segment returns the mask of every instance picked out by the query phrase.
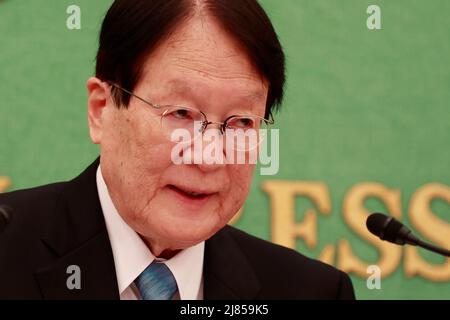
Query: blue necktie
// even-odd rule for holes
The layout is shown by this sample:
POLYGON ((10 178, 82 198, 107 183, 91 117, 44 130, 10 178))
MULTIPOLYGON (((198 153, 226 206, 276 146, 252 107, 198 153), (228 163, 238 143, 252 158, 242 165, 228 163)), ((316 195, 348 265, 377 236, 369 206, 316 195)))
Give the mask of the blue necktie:
POLYGON ((135 283, 140 293, 143 300, 170 300, 178 290, 177 284, 175 279, 172 273, 167 266, 163 263, 159 263, 154 261, 136 278, 135 283))

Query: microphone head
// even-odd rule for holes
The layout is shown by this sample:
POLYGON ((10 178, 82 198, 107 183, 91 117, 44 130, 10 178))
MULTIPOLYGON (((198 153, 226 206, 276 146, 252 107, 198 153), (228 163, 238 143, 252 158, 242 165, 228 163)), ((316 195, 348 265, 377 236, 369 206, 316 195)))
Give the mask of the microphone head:
POLYGON ((381 213, 373 213, 367 218, 366 222, 366 226, 369 231, 376 236, 377 236, 381 238, 384 232, 384 230, 388 223, 389 223, 390 217, 387 216, 381 213))
POLYGON ((381 213, 373 213, 368 217, 366 221, 366 225, 369 231, 383 240, 402 245, 409 242, 411 236, 411 231, 399 221, 392 217, 387 216, 381 213))
POLYGON ((5 229, 11 218, 12 214, 12 208, 8 206, 4 205, 0 205, 0 232, 1 232, 5 229))

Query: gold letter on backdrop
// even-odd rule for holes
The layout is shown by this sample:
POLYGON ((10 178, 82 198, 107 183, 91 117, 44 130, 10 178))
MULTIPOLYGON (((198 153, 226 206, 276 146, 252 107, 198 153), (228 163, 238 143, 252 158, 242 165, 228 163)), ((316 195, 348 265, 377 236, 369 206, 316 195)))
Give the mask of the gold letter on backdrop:
POLYGON ((10 185, 10 180, 6 177, 4 177, 0 176, 0 193, 6 191, 6 190, 10 185))
MULTIPOLYGON (((428 184, 417 190, 411 198, 409 208, 409 216, 411 222, 418 231, 433 242, 445 248, 450 248, 450 225, 437 218, 430 209, 430 205, 433 199, 443 199, 450 205, 450 187, 440 184, 435 183, 433 184, 428 184)), ((420 257, 416 247, 407 246, 405 252, 405 259, 404 264, 405 272, 408 277, 419 275, 427 279, 438 282, 450 280, 450 258, 447 258, 445 263, 440 265, 433 265, 428 263, 420 257)))
MULTIPOLYGON (((400 191, 395 189, 389 189, 380 184, 374 183, 362 183, 356 185, 348 191, 344 199, 343 206, 343 213, 345 221, 350 227, 354 231, 364 239, 377 247, 380 253, 380 258, 375 264, 381 269, 383 277, 387 276, 395 270, 399 264, 401 259, 401 247, 381 240, 369 232, 366 228, 366 219, 370 213, 364 206, 364 201, 370 197, 375 197, 381 199, 385 204, 388 210, 394 217, 401 218, 401 198, 400 191)), ((338 267, 344 271, 356 273, 360 277, 365 278, 367 269, 369 264, 359 259, 352 251, 350 244, 347 240, 340 240, 338 250, 338 267)))
POLYGON ((327 187, 324 183, 316 182, 294 182, 275 180, 262 182, 262 190, 269 194, 271 202, 272 223, 271 221, 272 242, 294 249, 296 246, 296 238, 302 238, 310 249, 314 248, 317 243, 317 215, 314 209, 307 209, 305 216, 302 223, 296 223, 295 200, 296 196, 304 196, 312 200, 316 205, 320 213, 328 215, 331 211, 331 204, 330 195, 327 187))
POLYGON ((241 207, 238 211, 232 218, 228 223, 229 225, 233 225, 241 218, 243 211, 243 207, 241 207))

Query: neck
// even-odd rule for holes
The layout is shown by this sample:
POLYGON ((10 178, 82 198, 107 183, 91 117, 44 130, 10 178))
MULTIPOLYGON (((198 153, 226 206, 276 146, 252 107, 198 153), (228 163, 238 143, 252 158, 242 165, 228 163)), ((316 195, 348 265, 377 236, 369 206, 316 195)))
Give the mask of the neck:
POLYGON ((182 250, 175 250, 165 249, 159 254, 154 254, 156 257, 165 259, 167 260, 171 258, 180 252, 182 250))
POLYGON ((181 249, 171 249, 157 244, 153 244, 147 239, 141 236, 141 237, 144 241, 146 245, 155 257, 165 259, 167 260, 173 257, 181 251, 181 249))

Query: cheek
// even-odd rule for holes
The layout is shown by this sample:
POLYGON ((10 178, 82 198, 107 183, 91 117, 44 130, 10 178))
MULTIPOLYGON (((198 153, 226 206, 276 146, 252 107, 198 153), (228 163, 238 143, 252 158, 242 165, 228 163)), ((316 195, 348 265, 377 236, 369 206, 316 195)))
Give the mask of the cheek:
POLYGON ((227 201, 237 210, 242 206, 246 199, 249 191, 255 166, 256 165, 231 165, 229 169, 230 173, 229 174, 231 183, 230 184, 228 192, 229 195, 227 201))
POLYGON ((133 114, 131 110, 121 110, 118 114, 111 118, 108 124, 108 130, 104 131, 107 133, 101 145, 102 161, 102 171, 104 166, 107 172, 110 183, 113 184, 113 190, 120 190, 117 197, 129 199, 128 206, 132 207, 135 212, 139 212, 155 195, 159 185, 160 177, 168 166, 171 164, 170 154, 171 148, 170 142, 160 135, 159 129, 152 121, 148 121, 143 115, 133 114))
POLYGON ((136 170, 156 171, 170 164, 170 147, 169 142, 160 135, 160 129, 157 125, 157 123, 147 116, 131 111, 126 110, 112 119, 109 126, 109 134, 105 148, 111 158, 123 162, 132 174, 136 170))

